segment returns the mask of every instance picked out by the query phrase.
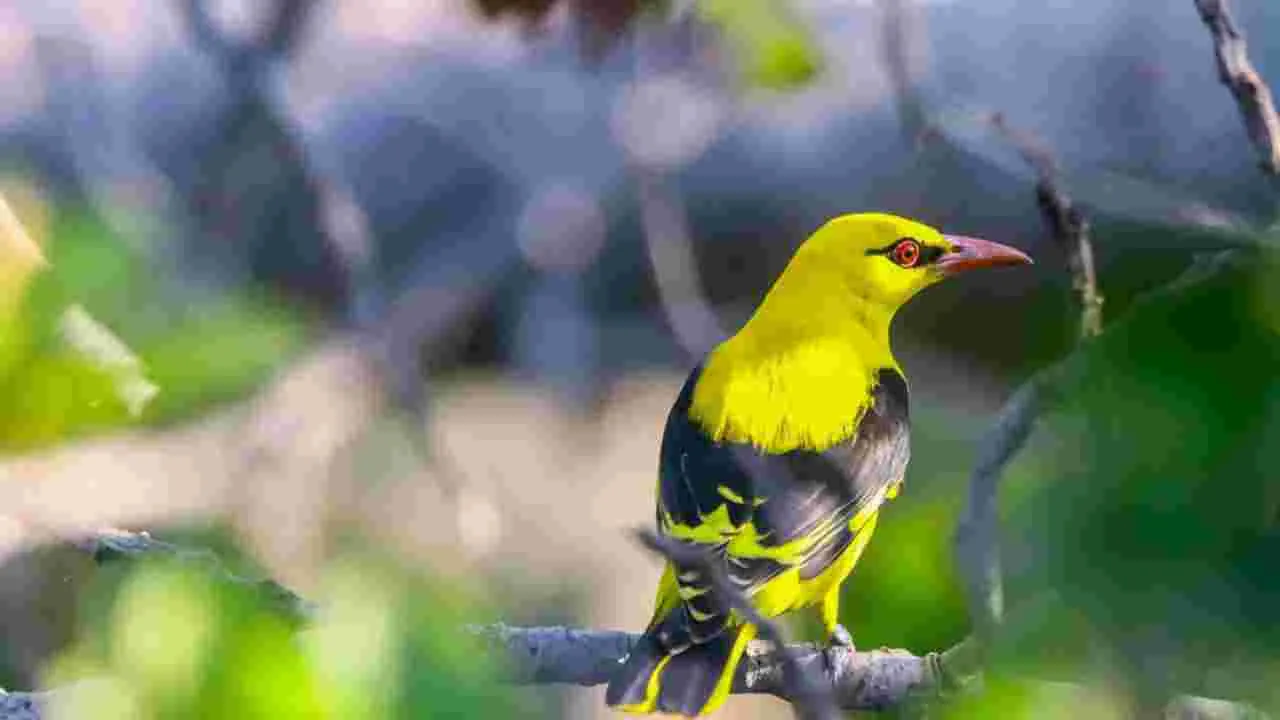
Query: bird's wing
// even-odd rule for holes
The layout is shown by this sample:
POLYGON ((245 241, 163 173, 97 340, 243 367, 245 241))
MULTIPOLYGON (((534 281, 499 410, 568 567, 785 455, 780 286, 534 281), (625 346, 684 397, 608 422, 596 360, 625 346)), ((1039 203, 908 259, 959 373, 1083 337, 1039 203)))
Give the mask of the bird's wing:
MULTIPOLYGON (((909 455, 905 383, 895 371, 885 371, 854 438, 824 452, 796 451, 779 455, 763 454, 745 445, 715 442, 687 417, 687 402, 697 375, 696 370, 672 411, 664 435, 658 497, 657 526, 666 536, 701 545, 723 559, 729 580, 750 596, 785 570, 800 567, 802 579, 812 578, 828 566, 853 540, 866 518, 880 505, 890 488, 900 481, 909 455)), ((673 645, 704 642, 719 635, 728 621, 728 604, 694 568, 673 568, 681 601, 680 611, 662 619, 673 645)))
MULTIPOLYGON (((726 564, 729 580, 749 592, 757 579, 757 572, 749 572, 731 562, 728 550, 731 541, 749 527, 755 504, 753 484, 745 466, 749 453, 745 449, 713 442, 688 418, 686 391, 673 409, 664 434, 657 502, 657 524, 660 532, 670 537, 705 547, 708 552, 726 564)), ((718 636, 727 624, 729 609, 725 600, 712 590, 711 581, 696 568, 672 566, 681 602, 677 611, 664 618, 654 618, 666 624, 667 644, 673 647, 710 640, 718 636)))

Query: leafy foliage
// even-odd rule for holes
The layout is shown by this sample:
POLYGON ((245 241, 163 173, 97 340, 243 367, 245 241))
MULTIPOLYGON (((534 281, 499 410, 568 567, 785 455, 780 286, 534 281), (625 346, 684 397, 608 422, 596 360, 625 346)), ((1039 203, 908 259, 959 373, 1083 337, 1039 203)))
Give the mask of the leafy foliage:
POLYGON ((302 345, 307 336, 306 320, 281 306, 247 294, 222 295, 198 302, 174 302, 173 279, 158 276, 152 267, 113 236, 105 225, 89 214, 67 211, 55 214, 50 230, 49 267, 28 279, 28 285, 6 313, 0 314, 0 437, 0 450, 30 449, 122 426, 133 421, 148 423, 188 417, 218 401, 238 397, 254 387, 302 345), (68 338, 68 309, 75 309, 125 355, 136 355, 136 372, 127 373, 68 338), (128 385, 143 380, 159 389, 154 402, 142 406, 128 385))
POLYGON ((1280 328, 1276 308, 1277 259, 1264 251, 1240 251, 1205 277, 1147 299, 1072 362, 1053 413, 1043 420, 1032 451, 1041 472, 1007 504, 1010 569, 1010 603, 1015 609, 1004 648, 1010 660, 1051 672, 1118 675, 1142 702, 1172 688, 1178 691, 1249 699, 1274 708, 1278 700, 1272 682, 1276 658, 1280 579, 1273 561, 1280 549, 1280 487, 1273 471, 1280 459, 1274 439, 1280 420, 1280 328))
POLYGON ((492 668, 462 626, 483 607, 466 590, 440 580, 418 577, 366 552, 339 557, 325 572, 320 597, 323 610, 314 624, 301 629, 257 593, 255 585, 229 582, 193 565, 172 558, 119 561, 107 565, 86 597, 81 640, 51 664, 48 683, 69 688, 60 695, 53 717, 199 718, 204 717, 287 718, 343 717, 352 718, 537 717, 537 707, 519 706, 514 695, 495 682, 492 668))

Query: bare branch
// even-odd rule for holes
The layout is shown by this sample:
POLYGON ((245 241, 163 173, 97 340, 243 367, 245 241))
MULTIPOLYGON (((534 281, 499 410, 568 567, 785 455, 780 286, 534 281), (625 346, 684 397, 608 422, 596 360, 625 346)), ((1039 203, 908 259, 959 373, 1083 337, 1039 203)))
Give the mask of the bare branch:
POLYGON ((223 35, 210 13, 206 0, 180 0, 182 14, 188 30, 198 46, 222 63, 227 63, 245 54, 247 48, 223 35))
MULTIPOLYGON (((834 661, 829 668, 827 652, 810 644, 787 645, 781 653, 771 641, 753 641, 737 672, 732 690, 736 694, 769 694, 797 704, 795 683, 786 681, 797 673, 814 687, 823 688, 842 710, 881 710, 902 705, 910 698, 940 692, 953 676, 951 670, 971 660, 969 646, 963 643, 947 651, 919 656, 900 650, 856 651, 852 648, 834 647, 829 654, 834 661)), ((598 685, 607 683, 640 636, 623 632, 582 630, 562 627, 522 628, 499 625, 470 627, 505 668, 504 680, 521 685, 551 684, 598 685)))
POLYGON ((911 80, 908 40, 909 21, 907 4, 911 0, 879 0, 882 7, 882 57, 895 97, 899 118, 905 138, 917 148, 930 134, 929 123, 923 100, 911 80))
POLYGON ((980 638, 987 639, 996 625, 1002 621, 1004 604, 1001 567, 998 549, 998 488, 1003 469, 1029 437, 1040 411, 1043 387, 1054 369, 1050 368, 1032 377, 1016 391, 1001 411, 996 422, 982 441, 978 459, 970 477, 967 505, 957 528, 955 539, 956 555, 964 576, 975 631, 980 638))
POLYGON ((276 9, 257 41, 258 48, 269 57, 277 57, 289 54, 297 44, 309 18, 314 14, 314 8, 319 4, 319 0, 275 0, 276 9))
POLYGON ((635 168, 641 211, 644 237, 660 302, 678 342, 685 351, 694 357, 701 357, 725 336, 713 310, 704 297, 696 271, 696 263, 688 228, 686 215, 677 195, 669 189, 658 171, 645 168, 635 168))
POLYGON ((296 44, 318 0, 275 0, 260 32, 249 42, 237 40, 221 29, 210 12, 208 0, 180 0, 182 14, 188 30, 197 45, 227 67, 234 70, 251 69, 262 61, 276 59, 289 53, 296 44))
POLYGON ((671 171, 700 155, 717 132, 716 110, 710 104, 691 114, 686 106, 681 116, 687 119, 676 127, 662 124, 672 100, 661 93, 658 68, 671 65, 669 35, 676 26, 641 26, 634 35, 636 89, 628 96, 629 102, 619 105, 615 119, 615 134, 628 159, 628 168, 636 186, 643 238, 661 308, 679 345, 692 358, 699 359, 725 338, 725 332, 705 294, 699 275, 688 216, 679 192, 672 184, 671 171))
POLYGON ((1212 34, 1220 80, 1232 91, 1250 140, 1254 146, 1263 170, 1273 175, 1280 174, 1280 117, 1277 113, 1271 91, 1248 57, 1246 42, 1230 11, 1227 0, 1195 0, 1201 18, 1212 34))
POLYGON ((1037 200, 1041 215, 1058 245, 1067 255, 1074 288, 1079 296, 1081 307, 1080 337, 1087 338, 1101 333, 1103 297, 1098 289, 1089 223, 1062 188, 1057 164, 1048 148, 1035 137, 1009 125, 1002 113, 995 113, 991 119, 993 126, 1019 153, 1037 174, 1037 200))
POLYGON ((40 720, 42 713, 41 709, 48 699, 48 693, 21 692, 17 693, 10 693, 0 690, 0 720, 40 720))
MULTIPOLYGON (((978 461, 970 477, 967 505, 955 534, 955 550, 958 564, 964 572, 971 617, 978 637, 985 641, 1003 618, 1004 604, 1001 563, 998 546, 998 499, 1000 478, 1005 466, 1021 448, 1029 436, 1042 405, 1042 396, 1056 366, 1040 371, 1015 391, 982 441, 978 461)), ((1101 333, 1103 297, 1098 289, 1088 222, 1061 188, 1058 165, 1049 149, 1035 137, 1008 124, 1001 113, 991 116, 992 125, 1018 152, 1037 174, 1036 193, 1040 212, 1054 239, 1067 255, 1074 288, 1079 295, 1081 307, 1080 338, 1091 338, 1101 333)))

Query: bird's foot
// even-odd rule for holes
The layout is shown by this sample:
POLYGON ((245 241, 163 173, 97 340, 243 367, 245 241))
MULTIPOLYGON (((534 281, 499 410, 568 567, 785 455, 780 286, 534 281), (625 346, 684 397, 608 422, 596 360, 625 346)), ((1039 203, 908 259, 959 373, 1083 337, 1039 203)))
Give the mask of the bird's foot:
POLYGON ((828 646, 822 651, 828 670, 834 671, 837 664, 838 656, 842 650, 847 649, 852 652, 855 648, 853 639, 849 631, 842 625, 836 624, 828 637, 828 646))

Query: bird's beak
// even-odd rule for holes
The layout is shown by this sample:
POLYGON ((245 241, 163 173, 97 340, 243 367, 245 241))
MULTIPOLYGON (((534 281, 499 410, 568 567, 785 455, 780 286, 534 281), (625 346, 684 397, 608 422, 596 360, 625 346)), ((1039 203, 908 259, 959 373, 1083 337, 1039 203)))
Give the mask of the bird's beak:
POLYGON ((951 235, 945 235, 946 239, 953 244, 953 250, 943 255, 937 262, 937 266, 946 274, 954 274, 976 268, 1007 265, 1019 265, 1032 264, 1032 259, 1021 251, 1011 247, 993 242, 971 237, 951 235))

